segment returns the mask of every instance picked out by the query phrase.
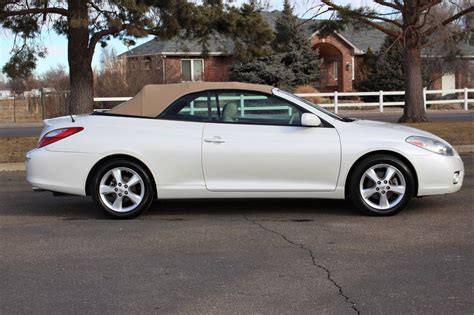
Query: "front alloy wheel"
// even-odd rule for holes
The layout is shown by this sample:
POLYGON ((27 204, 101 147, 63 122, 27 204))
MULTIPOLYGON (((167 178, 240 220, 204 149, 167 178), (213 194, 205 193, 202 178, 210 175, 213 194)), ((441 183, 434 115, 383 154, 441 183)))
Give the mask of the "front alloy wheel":
POLYGON ((389 155, 376 155, 370 156, 359 163, 356 167, 351 178, 350 191, 352 201, 359 209, 365 213, 373 215, 393 215, 405 208, 414 194, 414 180, 413 175, 409 168, 404 162, 397 158, 389 155))
POLYGON ((118 159, 106 162, 99 170, 94 178, 94 190, 93 197, 105 212, 117 218, 132 218, 137 216, 147 210, 150 206, 154 198, 154 191, 150 177, 140 164, 130 161, 118 159))
POLYGON ((387 164, 377 164, 365 171, 360 181, 360 193, 363 198, 364 202, 373 208, 380 210, 387 210, 396 206, 402 201, 406 191, 406 183, 405 178, 401 172, 394 166, 387 164))

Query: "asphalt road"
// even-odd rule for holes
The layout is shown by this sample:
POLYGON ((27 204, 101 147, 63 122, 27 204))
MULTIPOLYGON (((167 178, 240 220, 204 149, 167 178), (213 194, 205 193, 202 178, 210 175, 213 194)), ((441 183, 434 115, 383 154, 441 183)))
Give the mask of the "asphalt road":
POLYGON ((30 136, 38 137, 41 131, 42 127, 12 127, 4 128, 0 127, 0 137, 32 137, 30 136))
POLYGON ((176 201, 156 202, 150 211, 136 220, 124 221, 110 220, 97 209, 87 197, 53 197, 48 193, 33 193, 24 178, 24 173, 0 173, 0 313, 119 313, 216 313, 250 313, 273 314, 279 313, 378 314, 426 313, 433 314, 472 314, 474 310, 473 287, 474 283, 473 208, 473 155, 464 157, 467 175, 463 189, 455 194, 413 200, 408 209, 394 217, 377 218, 360 215, 348 202, 323 200, 266 200, 176 201))
MULTIPOLYGON (((465 112, 461 111, 450 112, 444 111, 439 112, 427 112, 428 119, 433 122, 440 122, 444 121, 449 122, 474 122, 474 111, 465 112)), ((341 116, 346 117, 355 117, 365 119, 396 123, 403 113, 400 112, 393 112, 379 113, 381 112, 365 113, 361 114, 356 112, 351 112, 349 113, 342 113, 341 116)))
MULTIPOLYGON (((444 112, 428 112, 429 121, 447 121, 451 122, 458 121, 463 122, 474 121, 474 112, 461 112, 463 111, 448 112, 442 111, 444 112)), ((22 137, 39 136, 40 132, 42 128, 37 126, 25 126, 15 127, 10 125, 6 128, 0 126, 0 137, 15 137, 20 136, 22 137)), ((366 119, 396 123, 402 114, 399 112, 380 113, 376 112, 372 113, 364 113, 350 112, 348 113, 342 113, 341 116, 346 117, 356 117, 366 119)))

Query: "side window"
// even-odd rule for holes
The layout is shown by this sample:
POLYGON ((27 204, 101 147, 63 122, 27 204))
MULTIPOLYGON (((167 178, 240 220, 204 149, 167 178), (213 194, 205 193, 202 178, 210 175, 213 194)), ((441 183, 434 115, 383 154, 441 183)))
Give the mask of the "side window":
POLYGON ((173 104, 159 116, 164 119, 176 120, 193 121, 208 121, 210 116, 208 102, 208 97, 207 92, 203 93, 197 93, 185 96, 180 99, 173 104))
MULTIPOLYGON (((247 124, 283 125, 288 125, 301 126, 301 117, 303 110, 296 106, 286 101, 274 96, 250 92, 232 91, 219 92, 217 102, 220 112, 220 121, 247 124)), ((218 119, 213 118, 213 122, 218 119)))

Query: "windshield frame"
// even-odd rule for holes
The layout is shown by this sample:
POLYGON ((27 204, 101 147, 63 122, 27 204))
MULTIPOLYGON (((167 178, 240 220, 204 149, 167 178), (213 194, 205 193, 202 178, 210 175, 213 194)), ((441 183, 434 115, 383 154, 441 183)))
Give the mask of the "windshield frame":
POLYGON ((277 88, 276 90, 281 93, 285 95, 296 99, 299 101, 303 102, 303 103, 312 107, 318 110, 332 118, 339 121, 343 122, 347 122, 346 118, 341 117, 334 113, 326 109, 320 105, 313 103, 309 101, 290 92, 280 89, 277 88))

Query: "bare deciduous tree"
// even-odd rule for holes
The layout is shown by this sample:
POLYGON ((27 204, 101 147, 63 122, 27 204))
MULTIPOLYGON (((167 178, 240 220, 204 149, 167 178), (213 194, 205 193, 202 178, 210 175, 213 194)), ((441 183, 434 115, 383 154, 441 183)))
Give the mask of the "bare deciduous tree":
POLYGON ((472 32, 472 27, 463 21, 462 17, 474 11, 473 0, 373 0, 374 6, 365 6, 355 7, 351 5, 340 5, 332 0, 321 0, 321 5, 313 7, 314 18, 326 14, 331 14, 331 18, 320 24, 319 28, 321 36, 327 35, 333 31, 342 30, 349 23, 356 27, 363 26, 374 27, 403 44, 403 59, 405 91, 405 102, 404 113, 400 120, 402 122, 421 122, 427 120, 423 104, 422 87, 422 49, 433 45, 441 40, 445 41, 464 32, 472 32), (453 25, 457 23, 458 31, 452 31, 453 25), (444 33, 448 35, 443 37, 433 35, 444 33))
POLYGON ((43 87, 56 89, 54 90, 58 91, 64 91, 69 90, 69 76, 64 66, 60 65, 55 66, 57 67, 53 67, 47 71, 40 77, 43 87))
MULTIPOLYGON (((100 69, 95 71, 94 75, 95 75, 94 85, 95 95, 100 97, 121 96, 125 97, 132 96, 138 93, 145 84, 155 84, 160 83, 161 79, 159 72, 150 69, 146 70, 139 67, 131 67, 127 65, 127 58, 121 59, 116 56, 115 50, 104 50, 104 51, 101 57, 101 65, 100 69)), ((138 65, 142 64, 141 60, 135 61, 138 65)), ((114 104, 106 104, 110 106, 114 104)))

